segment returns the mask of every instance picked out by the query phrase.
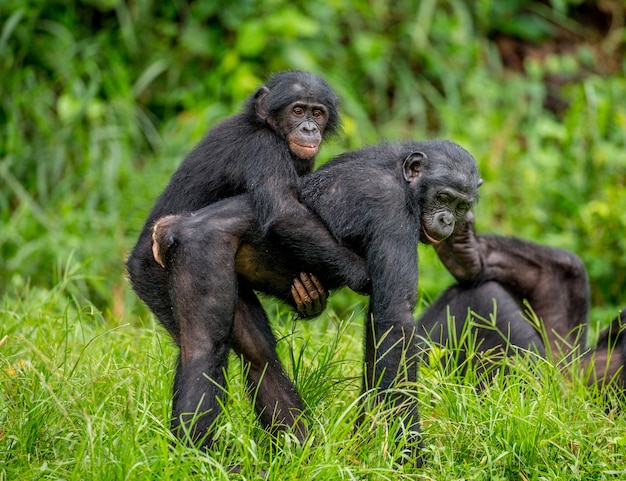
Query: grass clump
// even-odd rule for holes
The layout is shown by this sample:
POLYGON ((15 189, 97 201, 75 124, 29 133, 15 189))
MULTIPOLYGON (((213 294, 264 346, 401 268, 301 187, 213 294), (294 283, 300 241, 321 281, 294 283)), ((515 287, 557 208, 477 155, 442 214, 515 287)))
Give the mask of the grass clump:
MULTIPOLYGON (((565 375, 561 367, 542 360, 516 356, 494 362, 491 381, 475 389, 480 375, 471 366, 463 373, 437 361, 423 364, 417 385, 409 387, 419 400, 424 434, 426 462, 423 468, 395 464, 403 449, 389 438, 395 427, 382 421, 390 418, 382 405, 367 411, 367 422, 355 430, 354 425, 359 414, 362 330, 361 319, 341 319, 331 314, 316 322, 294 322, 281 310, 276 311, 275 327, 279 338, 279 351, 304 398, 312 439, 301 447, 288 433, 273 441, 257 422, 245 389, 240 361, 231 357, 224 411, 218 419, 216 449, 208 455, 174 441, 168 429, 175 348, 163 330, 149 322, 144 325, 110 325, 95 308, 69 299, 63 292, 28 288, 18 302, 5 302, 1 312, 0 379, 3 389, 0 399, 0 456, 7 461, 0 466, 0 479, 192 479, 263 479, 287 480, 308 479, 536 479, 622 479, 626 474, 624 470, 626 435, 623 398, 614 393, 600 393, 565 375)), ((472 343, 466 344, 472 358, 472 343)))

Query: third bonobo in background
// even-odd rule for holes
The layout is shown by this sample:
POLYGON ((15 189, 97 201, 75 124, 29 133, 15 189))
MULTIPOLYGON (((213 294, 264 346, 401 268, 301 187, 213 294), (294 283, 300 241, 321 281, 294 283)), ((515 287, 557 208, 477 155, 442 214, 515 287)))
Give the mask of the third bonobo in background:
MULTIPOLYGON (((533 349, 558 361, 581 355, 581 365, 589 383, 612 384, 621 388, 626 387, 626 326, 622 321, 622 314, 613 320, 610 327, 601 335, 597 348, 584 352, 584 348, 589 320, 590 297, 587 273, 581 260, 573 253, 512 237, 474 234, 473 216, 469 212, 466 221, 447 239, 436 246, 439 257, 458 282, 439 297, 420 319, 420 330, 434 342, 445 343, 450 337, 448 315, 455 318, 455 337, 459 340, 469 308, 474 315, 488 320, 494 315, 497 329, 475 327, 476 345, 480 353, 495 348, 517 349, 533 349), (548 346, 544 344, 543 338, 526 319, 524 301, 528 302, 538 319, 542 320, 548 346)), ((462 348, 457 359, 460 364, 466 359, 462 348)))

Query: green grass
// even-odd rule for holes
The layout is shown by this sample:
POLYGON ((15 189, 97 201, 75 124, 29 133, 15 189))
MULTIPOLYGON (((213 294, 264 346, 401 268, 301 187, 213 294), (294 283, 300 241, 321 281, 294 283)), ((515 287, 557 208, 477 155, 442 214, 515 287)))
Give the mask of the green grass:
MULTIPOLYGON (((40 0, 4 0, 0 12, 0 479, 227 479, 230 466, 242 468, 236 479, 256 479, 263 469, 270 479, 391 479, 580 480, 626 479, 626 424, 623 399, 586 388, 578 377, 568 381, 559 367, 515 359, 481 391, 474 390, 475 371, 461 375, 434 362, 423 366, 415 391, 420 403, 428 461, 423 469, 393 464, 399 453, 387 437, 383 405, 369 413, 368 429, 354 430, 360 391, 364 299, 347 291, 336 292, 327 313, 308 323, 294 323, 286 312, 267 302, 282 358, 307 403, 312 442, 300 447, 288 436, 273 443, 257 423, 244 390, 239 362, 232 358, 227 401, 219 424, 218 447, 211 457, 172 442, 168 429, 175 348, 128 286, 122 265, 154 200, 186 153, 210 126, 239 109, 242 101, 269 73, 289 68, 310 69, 326 77, 342 98, 345 136, 325 146, 321 161, 344 150, 387 139, 445 137, 464 145, 476 158, 485 181, 475 213, 479 230, 514 235, 576 251, 588 266, 592 291, 594 329, 608 321, 625 300, 626 276, 626 75, 624 26, 617 15, 610 32, 584 31, 589 22, 576 22, 579 0, 509 2, 438 0, 384 2, 371 0, 232 2, 227 9, 212 1, 141 2, 40 0), (517 41, 533 41, 541 54, 524 58, 524 73, 507 68, 493 40, 504 35, 517 41), (551 78, 566 108, 557 114, 545 107, 551 78), (559 28, 578 36, 568 51, 554 51, 559 28)), ((452 281, 430 248, 420 247, 420 310, 452 281)), ((619 2, 607 2, 620 13, 619 2)))
POLYGON ((0 315, 0 429, 0 479, 95 479, 229 479, 229 469, 238 465, 240 474, 231 474, 231 479, 258 479, 262 469, 270 480, 323 479, 469 479, 584 480, 625 479, 626 423, 623 413, 625 402, 610 392, 606 397, 584 386, 579 380, 568 380, 558 368, 544 361, 507 360, 508 372, 496 371, 493 381, 480 390, 475 390, 476 373, 470 369, 464 374, 443 367, 435 358, 422 366, 419 383, 411 388, 420 403, 427 461, 423 468, 394 465, 400 449, 388 437, 383 406, 368 412, 366 428, 353 429, 358 412, 362 355, 362 311, 342 320, 332 310, 316 321, 294 323, 285 311, 267 303, 279 340, 279 352, 305 400, 312 440, 301 447, 288 435, 273 442, 256 421, 242 382, 241 364, 232 356, 224 411, 219 419, 216 450, 210 456, 172 442, 168 428, 172 371, 175 351, 169 337, 147 317, 144 324, 111 324, 95 308, 72 299, 63 288, 48 290, 25 287, 14 300, 5 300, 0 315))

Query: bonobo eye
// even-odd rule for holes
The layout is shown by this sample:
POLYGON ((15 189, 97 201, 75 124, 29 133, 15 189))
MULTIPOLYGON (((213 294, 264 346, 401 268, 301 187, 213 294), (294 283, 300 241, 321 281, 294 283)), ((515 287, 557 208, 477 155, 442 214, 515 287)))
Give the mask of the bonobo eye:
POLYGON ((449 197, 447 194, 443 193, 438 193, 436 196, 437 203, 438 202, 443 204, 447 204, 449 201, 449 197))
POLYGON ((298 116, 300 116, 304 114, 304 109, 300 107, 294 107, 293 109, 293 113, 298 116))
POLYGON ((471 208, 471 203, 467 202, 460 202, 457 206, 457 210, 461 212, 469 211, 471 208))
POLYGON ((317 118, 323 116, 323 112, 321 110, 317 109, 313 110, 313 116, 317 118))

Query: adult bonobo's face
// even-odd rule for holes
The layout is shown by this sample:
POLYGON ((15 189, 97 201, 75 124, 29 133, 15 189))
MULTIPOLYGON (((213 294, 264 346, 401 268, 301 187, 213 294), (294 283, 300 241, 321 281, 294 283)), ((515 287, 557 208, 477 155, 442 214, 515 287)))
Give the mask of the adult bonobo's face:
POLYGON ((421 151, 412 152, 404 162, 404 174, 418 200, 420 209, 420 241, 426 244, 436 244, 451 235, 457 225, 471 208, 478 198, 478 188, 482 183, 475 160, 468 152, 452 142, 439 140, 421 143, 421 151))
POLYGON ((322 78, 309 72, 297 71, 287 71, 274 76, 267 85, 260 88, 255 95, 255 110, 259 118, 264 121, 277 133, 286 139, 289 148, 292 154, 301 159, 312 160, 317 154, 321 144, 326 135, 336 133, 339 129, 338 98, 322 78))
POLYGON ((436 244, 452 234, 458 222, 464 218, 466 213, 470 210, 474 202, 472 196, 455 188, 443 188, 439 189, 428 189, 429 191, 422 207, 421 222, 421 235, 420 239, 423 243, 430 244, 436 244))

